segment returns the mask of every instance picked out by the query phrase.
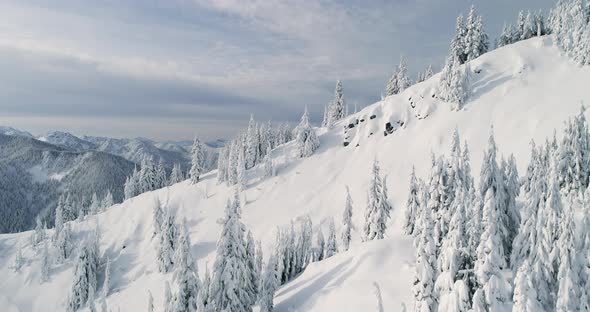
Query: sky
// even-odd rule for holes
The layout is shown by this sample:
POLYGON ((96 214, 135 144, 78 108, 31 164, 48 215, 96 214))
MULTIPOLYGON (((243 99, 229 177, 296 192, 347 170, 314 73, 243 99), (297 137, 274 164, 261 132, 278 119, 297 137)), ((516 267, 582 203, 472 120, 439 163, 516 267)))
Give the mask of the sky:
POLYGON ((307 105, 314 123, 320 123, 325 104, 332 100, 336 80, 342 79, 345 100, 351 111, 379 101, 384 85, 402 56, 413 76, 430 64, 437 72, 445 59, 457 15, 466 14, 473 3, 484 20, 484 26, 493 41, 505 23, 512 23, 521 9, 549 11, 555 0, 328 0, 324 1, 284 0, 1 0, 0 5, 0 125, 11 126, 38 134, 53 130, 67 131, 78 134, 118 137, 146 137, 158 140, 183 140, 198 136, 206 140, 231 137, 246 125, 251 113, 257 120, 296 123, 307 105))

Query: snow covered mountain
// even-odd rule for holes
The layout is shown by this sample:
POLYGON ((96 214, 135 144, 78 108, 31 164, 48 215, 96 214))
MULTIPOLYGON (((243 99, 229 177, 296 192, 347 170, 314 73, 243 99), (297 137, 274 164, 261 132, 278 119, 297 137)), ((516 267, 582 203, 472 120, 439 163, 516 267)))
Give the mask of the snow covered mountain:
MULTIPOLYGON (((492 124, 500 154, 515 154, 519 171, 524 173, 530 154, 530 139, 541 143, 556 130, 561 131, 564 120, 580 111, 580 102, 589 100, 590 68, 578 66, 561 54, 548 37, 541 37, 506 46, 486 54, 470 63, 472 71, 470 99, 461 111, 451 111, 450 104, 440 101, 436 95, 438 75, 347 117, 331 129, 319 128, 320 148, 309 158, 297 159, 294 143, 287 143, 271 151, 278 175, 267 179, 261 178, 263 169, 259 166, 247 171, 247 187, 242 193, 242 215, 244 223, 261 242, 266 256, 272 251, 276 227, 310 216, 315 231, 327 229, 328 220, 334 217, 338 233, 345 199, 345 186, 349 186, 353 202, 353 222, 356 226, 351 249, 325 260, 313 263, 298 277, 277 291, 275 311, 357 311, 376 306, 375 285, 379 286, 386 311, 401 311, 412 306, 412 278, 414 271, 414 251, 411 238, 402 234, 401 225, 412 165, 419 176, 426 177, 431 166, 431 153, 441 154, 450 151, 451 133, 457 129, 470 148, 472 169, 477 180, 483 152, 492 124), (387 175, 389 193, 394 209, 385 240, 362 243, 360 239, 371 166, 374 159, 379 160, 383 174, 387 175)), ((197 185, 191 185, 186 181, 167 188, 143 194, 112 207, 105 212, 71 224, 76 247, 89 239, 91 230, 99 223, 101 230, 100 251, 111 260, 111 290, 106 299, 110 309, 133 312, 146 306, 150 290, 157 310, 163 306, 165 281, 171 281, 174 275, 159 273, 156 261, 156 240, 153 235, 152 209, 160 202, 175 215, 178 222, 184 218, 192 241, 191 252, 197 260, 200 276, 213 262, 220 226, 216 221, 223 216, 223 209, 234 188, 217 184, 214 171, 205 175, 197 185)), ((41 267, 40 255, 30 246, 30 232, 0 235, 0 304, 8 311, 63 311, 74 273, 74 256, 61 264, 51 264, 49 281, 40 283, 41 267), (18 273, 12 268, 18 246, 22 246, 24 265, 18 273)), ((115 141, 83 138, 106 149, 133 154, 145 146, 127 150, 115 141)))

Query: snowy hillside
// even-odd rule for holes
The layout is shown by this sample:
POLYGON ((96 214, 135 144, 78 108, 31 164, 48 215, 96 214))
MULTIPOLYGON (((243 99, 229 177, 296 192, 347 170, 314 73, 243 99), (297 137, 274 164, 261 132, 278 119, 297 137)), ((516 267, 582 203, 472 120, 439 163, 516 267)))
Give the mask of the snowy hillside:
MULTIPOLYGON (((438 154, 449 152, 453 129, 457 128, 470 147, 473 172, 477 179, 490 128, 493 123, 500 155, 514 153, 520 173, 525 172, 530 152, 530 139, 541 142, 556 129, 560 131, 565 120, 579 111, 581 101, 588 103, 590 96, 587 84, 590 79, 590 67, 580 68, 559 52, 548 36, 521 42, 495 50, 471 62, 472 95, 462 111, 454 112, 436 97, 437 75, 404 91, 372 105, 336 124, 332 130, 319 129, 321 146, 310 158, 296 158, 293 142, 283 145, 272 151, 277 176, 262 180, 260 166, 247 171, 247 188, 242 194, 244 223, 262 243, 266 256, 273 246, 276 228, 308 215, 313 222, 314 230, 327 231, 327 219, 335 218, 338 234, 345 197, 345 185, 349 186, 353 201, 353 221, 356 227, 351 249, 326 260, 312 264, 297 278, 279 289, 275 301, 275 311, 343 311, 376 310, 375 281, 379 286, 386 311, 401 311, 404 304, 411 310, 414 255, 411 238, 401 234, 401 220, 408 191, 409 175, 414 164, 419 176, 427 176, 431 163, 431 152, 438 154), (383 173, 387 175, 389 194, 394 208, 386 239, 362 244, 360 238, 371 166, 374 159, 378 159, 383 173)), ((97 222, 102 230, 100 249, 111 261, 111 290, 107 300, 109 308, 124 311, 139 311, 148 305, 148 290, 153 294, 156 311, 162 311, 165 280, 172 280, 172 274, 158 273, 151 211, 158 200, 175 214, 178 222, 185 217, 192 242, 192 254, 198 261, 200 275, 213 264, 220 226, 216 221, 223 216, 223 208, 234 190, 224 184, 217 185, 214 170, 195 186, 187 181, 130 199, 84 221, 71 223, 76 247, 89 238, 97 222)), ((40 283, 41 259, 30 246, 30 232, 0 236, 0 306, 9 307, 4 311, 63 311, 73 274, 73 256, 62 264, 51 264, 49 282, 40 283), (14 272, 13 266, 17 245, 21 245, 25 262, 20 272, 14 272)))

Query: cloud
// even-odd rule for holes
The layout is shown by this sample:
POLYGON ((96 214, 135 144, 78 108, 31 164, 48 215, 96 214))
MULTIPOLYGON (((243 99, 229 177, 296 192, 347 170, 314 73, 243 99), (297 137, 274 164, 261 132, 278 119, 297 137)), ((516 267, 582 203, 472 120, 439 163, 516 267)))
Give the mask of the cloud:
MULTIPOLYGON (((467 0, 398 0, 394 1, 328 0, 171 0, 167 1, 115 0, 84 2, 73 0, 5 0, 0 3, 0 82, 0 115, 24 125, 25 116, 35 117, 39 131, 76 126, 77 132, 91 131, 99 135, 101 123, 106 133, 116 129, 118 136, 151 136, 164 139, 189 138, 197 131, 211 138, 234 133, 252 112, 260 119, 280 121, 297 121, 304 105, 309 107, 314 121, 318 121, 324 106, 332 97, 335 80, 343 79, 346 102, 361 107, 377 100, 392 69, 402 54, 408 59, 410 72, 417 72, 432 62, 436 69, 445 57, 457 14, 467 11, 472 2, 467 0), (175 130, 157 132, 140 127, 147 121, 160 120, 175 130), (68 123, 59 128, 56 120, 68 123), (76 118, 97 123, 76 122, 76 118), (131 120, 125 128, 124 119, 131 120)), ((506 20, 513 20, 520 8, 549 8, 554 0, 490 1, 475 1, 492 37, 506 20)))

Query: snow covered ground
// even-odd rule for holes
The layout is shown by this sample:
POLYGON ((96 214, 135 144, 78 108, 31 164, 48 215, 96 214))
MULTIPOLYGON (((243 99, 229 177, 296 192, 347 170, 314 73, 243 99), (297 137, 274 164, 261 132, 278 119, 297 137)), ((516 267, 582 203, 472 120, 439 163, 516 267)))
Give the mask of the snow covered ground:
MULTIPOLYGON (((291 220, 309 215, 316 229, 327 230, 327 218, 334 216, 338 232, 345 199, 345 185, 349 186, 354 203, 353 221, 357 228, 351 250, 310 266, 300 276, 280 289, 275 299, 276 311, 355 311, 376 306, 374 282, 380 286, 386 311, 401 311, 403 303, 410 309, 412 305, 411 291, 414 253, 410 238, 401 234, 401 222, 411 169, 415 164, 418 176, 426 176, 430 167, 431 153, 444 153, 449 150, 452 130, 458 128, 462 138, 468 141, 471 152, 472 168, 477 179, 490 128, 493 123, 500 154, 515 154, 521 176, 529 159, 530 140, 543 141, 556 129, 560 132, 564 120, 578 112, 582 101, 588 103, 590 95, 587 85, 590 80, 590 67, 580 68, 559 52, 547 36, 520 42, 488 53, 472 62, 472 97, 461 112, 452 112, 449 105, 432 97, 438 75, 401 93, 374 104, 340 122, 331 130, 319 129, 321 147, 309 158, 297 160, 292 142, 272 151, 278 175, 266 180, 261 179, 262 168, 257 167, 248 171, 248 188, 243 194, 243 222, 263 244, 263 250, 268 254, 274 242, 276 227, 289 224, 291 220), (388 174, 388 188, 394 209, 386 240, 360 243, 359 231, 362 227, 371 163, 378 158, 383 173, 388 174), (351 123, 356 125, 346 133, 349 146, 343 147, 344 127, 351 123), (390 121, 395 131, 384 137, 385 126, 390 121)), ((102 230, 101 251, 111 259, 111 292, 107 299, 110 310, 137 311, 147 307, 148 289, 153 294, 156 310, 161 310, 164 291, 164 280, 171 280, 172 274, 158 273, 152 223, 152 209, 157 199, 177 215, 177 220, 186 219, 193 245, 192 250, 202 275, 206 265, 212 266, 220 226, 216 221, 223 216, 223 208, 232 191, 228 186, 216 184, 215 172, 211 172, 197 185, 191 185, 186 181, 168 188, 146 193, 110 208, 105 212, 71 224, 75 239, 79 242, 89 238, 97 222, 102 230)), ((52 264, 49 282, 40 283, 40 257, 30 248, 30 232, 16 234, 0 235, 0 305, 10 311, 63 311, 73 274, 73 257, 64 264, 52 264), (17 244, 23 246, 24 266, 18 274, 12 269, 17 244)))

